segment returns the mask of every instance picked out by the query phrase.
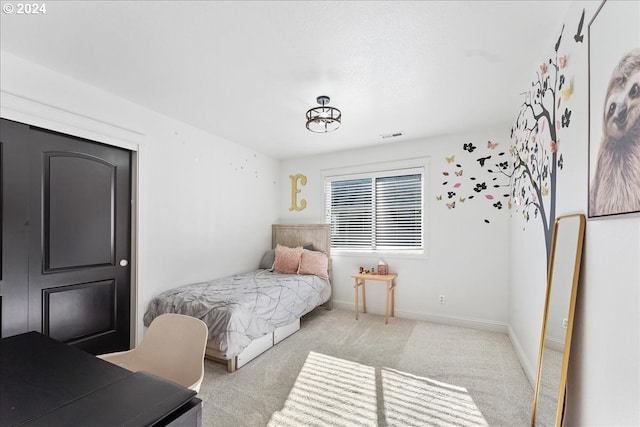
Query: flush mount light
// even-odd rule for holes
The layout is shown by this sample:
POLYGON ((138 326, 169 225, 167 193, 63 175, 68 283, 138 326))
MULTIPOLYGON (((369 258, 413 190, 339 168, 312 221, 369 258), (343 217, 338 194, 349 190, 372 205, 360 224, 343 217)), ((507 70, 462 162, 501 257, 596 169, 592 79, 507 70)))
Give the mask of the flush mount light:
POLYGON ((341 121, 341 113, 339 109, 327 105, 330 101, 329 96, 318 96, 316 102, 322 106, 309 109, 306 114, 306 126, 308 130, 318 133, 324 133, 331 132, 339 128, 341 121))

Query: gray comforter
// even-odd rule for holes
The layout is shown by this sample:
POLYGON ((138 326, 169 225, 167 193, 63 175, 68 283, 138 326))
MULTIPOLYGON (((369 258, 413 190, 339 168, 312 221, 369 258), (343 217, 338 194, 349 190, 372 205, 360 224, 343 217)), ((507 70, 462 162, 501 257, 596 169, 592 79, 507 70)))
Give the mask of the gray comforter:
POLYGON ((237 355, 255 339, 272 332, 277 328, 289 324, 328 300, 331 294, 329 281, 316 276, 275 273, 267 270, 258 270, 252 272, 239 274, 202 283, 188 285, 169 290, 155 297, 150 303, 143 319, 146 326, 150 325, 154 318, 164 313, 177 313, 189 315, 203 320, 209 327, 209 339, 214 341, 222 353, 229 359, 237 355))

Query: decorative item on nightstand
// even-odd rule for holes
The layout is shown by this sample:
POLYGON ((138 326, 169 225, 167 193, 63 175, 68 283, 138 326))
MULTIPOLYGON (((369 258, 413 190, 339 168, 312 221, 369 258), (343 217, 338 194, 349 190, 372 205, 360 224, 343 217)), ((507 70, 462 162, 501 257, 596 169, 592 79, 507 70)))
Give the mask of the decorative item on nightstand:
POLYGON ((381 275, 385 275, 389 274, 388 267, 388 265, 382 260, 380 260, 378 264, 378 274, 381 275))

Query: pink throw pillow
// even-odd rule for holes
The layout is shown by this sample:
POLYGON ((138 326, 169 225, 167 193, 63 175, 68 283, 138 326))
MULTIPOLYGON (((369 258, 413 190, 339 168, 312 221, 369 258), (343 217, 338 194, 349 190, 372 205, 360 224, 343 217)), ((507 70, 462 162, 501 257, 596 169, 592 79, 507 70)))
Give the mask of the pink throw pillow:
POLYGON ((303 251, 302 247, 291 248, 284 246, 278 244, 275 249, 275 261, 273 265, 273 270, 276 272, 291 274, 296 274, 299 268, 301 256, 303 251))
POLYGON ((300 274, 304 274, 315 275, 319 277, 327 279, 328 277, 328 258, 326 254, 322 252, 304 250, 301 257, 300 266, 298 272, 300 274))

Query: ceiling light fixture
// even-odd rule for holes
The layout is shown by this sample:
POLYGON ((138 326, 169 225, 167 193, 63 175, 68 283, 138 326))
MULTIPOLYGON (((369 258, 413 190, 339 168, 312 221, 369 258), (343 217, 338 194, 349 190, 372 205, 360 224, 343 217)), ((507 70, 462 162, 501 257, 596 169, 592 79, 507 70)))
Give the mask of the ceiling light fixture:
POLYGON ((308 130, 318 133, 325 133, 334 131, 340 127, 341 123, 341 113, 339 109, 327 105, 330 101, 329 96, 318 96, 316 102, 322 106, 309 109, 306 114, 306 126, 308 130))

